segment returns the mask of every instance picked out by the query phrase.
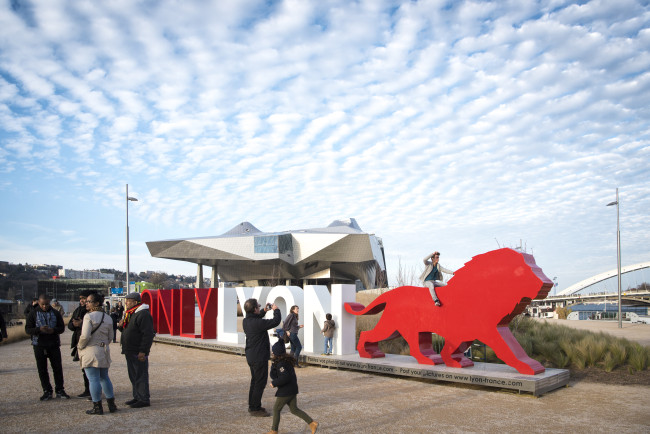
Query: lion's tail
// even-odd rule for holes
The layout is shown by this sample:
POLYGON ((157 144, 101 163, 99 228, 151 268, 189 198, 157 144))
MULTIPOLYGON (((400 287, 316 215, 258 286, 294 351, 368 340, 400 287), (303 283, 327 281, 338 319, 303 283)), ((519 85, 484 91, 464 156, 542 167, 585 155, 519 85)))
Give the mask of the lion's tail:
POLYGON ((384 310, 386 305, 386 301, 380 296, 375 299, 371 304, 366 307, 362 304, 354 302, 349 302, 344 304, 346 311, 351 314, 356 315, 370 315, 378 313, 384 310))

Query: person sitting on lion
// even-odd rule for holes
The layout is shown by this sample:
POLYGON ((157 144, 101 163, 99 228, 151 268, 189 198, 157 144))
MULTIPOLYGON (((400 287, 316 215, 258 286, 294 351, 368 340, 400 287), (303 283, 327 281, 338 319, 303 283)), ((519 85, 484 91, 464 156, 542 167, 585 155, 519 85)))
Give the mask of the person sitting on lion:
POLYGON ((423 282, 424 286, 428 287, 436 306, 442 306, 434 288, 448 285, 444 281, 443 273, 454 275, 454 271, 449 270, 441 266, 439 263, 440 252, 436 251, 433 253, 426 256, 423 260, 425 265, 425 269, 420 278, 423 282))

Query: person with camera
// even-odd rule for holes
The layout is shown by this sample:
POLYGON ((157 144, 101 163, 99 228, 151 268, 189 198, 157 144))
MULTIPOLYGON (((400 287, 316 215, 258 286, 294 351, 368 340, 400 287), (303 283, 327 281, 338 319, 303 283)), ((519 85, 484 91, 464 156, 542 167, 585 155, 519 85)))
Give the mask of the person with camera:
POLYGON ((251 416, 260 417, 269 417, 270 413, 261 406, 262 396, 268 380, 268 362, 270 358, 270 343, 268 331, 279 325, 281 320, 281 312, 275 304, 267 304, 263 311, 256 298, 250 298, 244 304, 244 310, 246 315, 243 321, 243 329, 246 336, 245 355, 251 374, 248 402, 248 410, 251 416), (273 310, 273 319, 263 319, 268 310, 273 310))

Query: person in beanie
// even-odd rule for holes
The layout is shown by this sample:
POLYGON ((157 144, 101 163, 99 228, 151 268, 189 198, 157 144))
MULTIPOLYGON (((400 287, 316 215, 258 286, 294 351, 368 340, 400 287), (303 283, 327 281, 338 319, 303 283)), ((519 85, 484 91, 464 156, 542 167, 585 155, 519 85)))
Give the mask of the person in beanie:
POLYGON ((143 304, 139 293, 130 293, 125 298, 125 312, 124 317, 118 324, 118 329, 122 332, 121 338, 122 352, 126 359, 129 378, 131 382, 133 399, 124 403, 133 408, 150 407, 148 364, 148 357, 155 334, 152 317, 149 310, 149 305, 143 304))
POLYGON ((314 434, 320 424, 315 421, 306 413, 297 406, 298 385, 294 367, 296 362, 294 357, 287 355, 284 340, 280 340, 272 346, 272 364, 270 374, 272 381, 268 387, 277 388, 276 395, 276 401, 273 408, 273 416, 272 429, 266 434, 277 434, 280 420, 280 414, 283 407, 288 404, 291 413, 301 418, 308 424, 312 434, 314 434))
POLYGON ((25 329, 26 333, 31 336, 40 382, 44 393, 39 400, 43 401, 50 400, 53 392, 47 368, 48 358, 52 368, 55 384, 56 398, 69 398, 64 389, 64 382, 60 348, 60 335, 65 331, 65 325, 62 317, 56 310, 51 307, 49 298, 44 294, 39 296, 37 306, 31 310, 26 320, 25 329))
POLYGON ((268 331, 279 325, 281 320, 281 313, 279 309, 275 304, 268 305, 263 311, 256 298, 250 298, 244 304, 244 309, 246 316, 242 323, 246 338, 245 351, 246 359, 250 369, 251 375, 251 380, 249 388, 248 409, 250 415, 256 417, 267 417, 271 415, 261 405, 261 399, 268 380, 268 362, 270 355, 270 345, 268 331), (273 309, 273 319, 264 319, 264 316, 269 309, 273 309))
POLYGON ((112 383, 109 377, 108 372, 111 362, 109 346, 114 334, 112 319, 102 309, 103 296, 99 294, 91 294, 86 299, 87 312, 84 318, 81 333, 78 344, 80 363, 89 379, 93 408, 86 411, 86 414, 103 414, 102 397, 102 389, 106 397, 108 408, 111 413, 117 411, 112 383))
MULTIPOLYGON (((71 345, 73 361, 79 361, 77 345, 82 328, 83 318, 86 313, 86 300, 89 295, 95 293, 95 291, 89 290, 82 290, 79 294, 80 305, 74 310, 68 323, 68 329, 73 332, 71 339, 71 345)), ((86 398, 91 399, 89 387, 89 382, 85 372, 82 367, 82 371, 84 386, 84 391, 80 394, 76 396, 79 398, 86 398)))

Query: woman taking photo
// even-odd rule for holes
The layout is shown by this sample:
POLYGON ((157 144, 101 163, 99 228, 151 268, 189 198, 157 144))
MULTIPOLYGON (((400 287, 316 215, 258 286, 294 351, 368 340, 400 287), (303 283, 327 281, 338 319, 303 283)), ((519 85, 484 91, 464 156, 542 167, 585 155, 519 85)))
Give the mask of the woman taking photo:
POLYGON ((117 411, 114 398, 113 386, 108 375, 108 370, 111 363, 109 345, 114 336, 113 322, 110 316, 105 313, 103 307, 104 297, 96 292, 88 296, 86 300, 86 308, 87 312, 83 319, 81 334, 77 345, 81 366, 89 380, 91 397, 93 402, 93 409, 85 412, 89 414, 103 414, 102 398, 102 389, 107 399, 108 410, 112 413, 117 411))
POLYGON ((299 307, 295 305, 291 307, 290 312, 285 319, 283 325, 283 329, 288 335, 291 346, 291 350, 296 360, 295 368, 302 368, 299 364, 299 356, 302 349, 302 346, 298 336, 299 329, 305 326, 301 325, 298 325, 299 315, 299 307))

